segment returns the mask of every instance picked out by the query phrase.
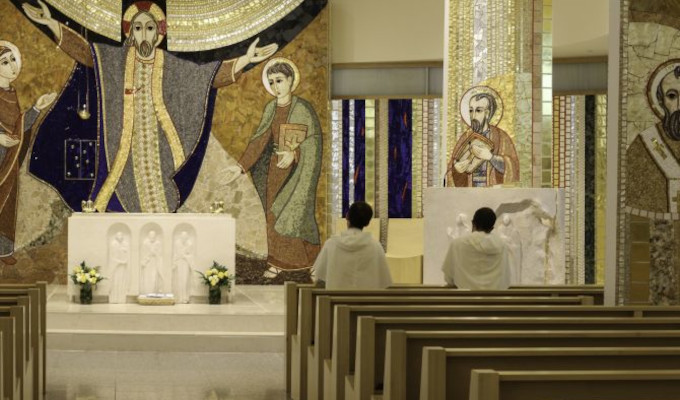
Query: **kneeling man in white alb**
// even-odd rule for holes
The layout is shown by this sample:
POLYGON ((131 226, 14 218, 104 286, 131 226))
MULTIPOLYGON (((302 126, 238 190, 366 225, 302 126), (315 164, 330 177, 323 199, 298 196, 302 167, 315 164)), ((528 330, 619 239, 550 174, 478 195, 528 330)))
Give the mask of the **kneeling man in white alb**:
POLYGON ((372 238, 371 233, 362 231, 371 221, 373 214, 372 208, 366 202, 355 202, 350 207, 347 214, 348 229, 339 236, 333 237, 327 240, 315 262, 314 267, 317 283, 324 282, 327 289, 374 289, 387 288, 392 282, 384 251, 379 242, 372 238))
POLYGON ((496 219, 494 211, 487 207, 476 210, 472 222, 472 233, 451 240, 442 268, 447 284, 463 289, 480 290, 490 290, 507 289, 510 284, 510 273, 508 253, 506 246, 502 238, 492 232, 496 219))

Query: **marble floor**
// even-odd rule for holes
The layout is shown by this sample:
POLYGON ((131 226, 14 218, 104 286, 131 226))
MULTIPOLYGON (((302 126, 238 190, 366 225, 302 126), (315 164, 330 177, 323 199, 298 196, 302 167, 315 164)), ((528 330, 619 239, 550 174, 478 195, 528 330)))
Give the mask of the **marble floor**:
POLYGON ((48 350, 47 373, 47 400, 253 400, 286 400, 284 376, 284 353, 218 353, 79 351, 48 350))

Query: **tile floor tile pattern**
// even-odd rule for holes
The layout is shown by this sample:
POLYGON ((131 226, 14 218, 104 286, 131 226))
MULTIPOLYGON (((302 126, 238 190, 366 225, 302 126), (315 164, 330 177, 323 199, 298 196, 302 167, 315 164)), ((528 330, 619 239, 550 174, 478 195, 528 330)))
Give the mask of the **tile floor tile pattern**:
POLYGON ((218 353, 147 352, 66 351, 47 351, 47 400, 250 400, 286 400, 284 377, 284 353, 218 353))

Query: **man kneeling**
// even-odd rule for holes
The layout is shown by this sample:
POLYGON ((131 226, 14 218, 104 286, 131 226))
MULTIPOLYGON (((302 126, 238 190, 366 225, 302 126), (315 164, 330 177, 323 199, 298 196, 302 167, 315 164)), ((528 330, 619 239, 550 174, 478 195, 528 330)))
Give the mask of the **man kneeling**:
POLYGON ((494 211, 487 207, 476 210, 472 222, 472 233, 457 238, 451 241, 442 269, 448 285, 464 289, 479 290, 488 290, 507 289, 510 284, 510 275, 509 262, 506 245, 500 237, 492 233, 496 219, 494 211))
POLYGON ((351 205, 347 214, 347 221, 348 229, 340 235, 327 240, 315 262, 314 267, 318 284, 324 282, 327 289, 372 289, 387 288, 392 282, 385 255, 382 246, 367 232, 362 231, 371 221, 373 214, 372 208, 366 202, 356 202, 351 205))

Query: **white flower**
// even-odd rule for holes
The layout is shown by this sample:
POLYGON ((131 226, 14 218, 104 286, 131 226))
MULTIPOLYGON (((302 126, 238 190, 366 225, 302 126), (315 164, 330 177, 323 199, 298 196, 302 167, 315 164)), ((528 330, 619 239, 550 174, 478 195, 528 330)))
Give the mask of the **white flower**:
POLYGON ((97 272, 97 271, 93 269, 89 271, 90 276, 95 276, 97 272))
POLYGON ((81 283, 86 283, 88 279, 86 274, 80 273, 76 276, 77 281, 81 283))
POLYGON ((73 271, 74 271, 75 274, 81 273, 83 271, 81 267, 80 266, 76 266, 73 271))
POLYGON ((91 277, 89 280, 90 283, 92 284, 96 284, 97 282, 97 278, 95 277, 91 277))
POLYGON ((208 277, 210 277, 212 274, 212 269, 211 271, 210 269, 206 271, 205 275, 208 277))
POLYGON ((216 275, 218 274, 218 270, 214 268, 212 268, 211 271, 212 275, 216 275))
POLYGON ((225 278, 225 276, 224 272, 219 271, 221 272, 218 273, 218 277, 221 279, 225 278))

